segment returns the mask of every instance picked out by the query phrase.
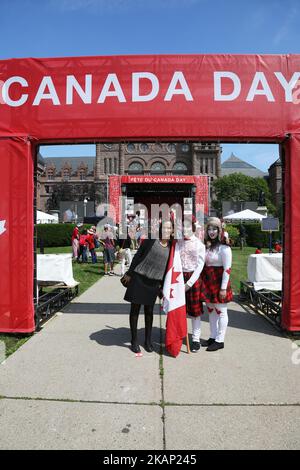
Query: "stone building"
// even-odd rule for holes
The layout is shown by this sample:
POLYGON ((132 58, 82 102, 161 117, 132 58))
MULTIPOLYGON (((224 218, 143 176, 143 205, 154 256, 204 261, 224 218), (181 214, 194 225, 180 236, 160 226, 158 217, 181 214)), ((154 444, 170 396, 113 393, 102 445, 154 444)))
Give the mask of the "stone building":
POLYGON ((268 171, 269 175, 269 185, 273 200, 274 203, 277 208, 279 208, 281 204, 282 200, 282 163, 280 158, 279 158, 269 167, 268 171))
POLYGON ((114 175, 208 175, 213 180, 221 175, 221 147, 218 143, 190 142, 175 142, 171 143, 151 142, 132 142, 128 143, 96 143, 96 157, 60 157, 50 158, 44 157, 44 171, 38 175, 37 208, 43 211, 60 210, 60 201, 77 201, 82 203, 86 199, 94 202, 94 207, 100 203, 107 202, 108 198, 108 176, 114 175))
POLYGON ((253 178, 259 177, 266 178, 268 175, 254 166, 237 157, 237 156, 231 153, 230 157, 222 163, 221 168, 221 176, 229 175, 235 173, 241 173, 245 175, 245 176, 249 176, 253 178))

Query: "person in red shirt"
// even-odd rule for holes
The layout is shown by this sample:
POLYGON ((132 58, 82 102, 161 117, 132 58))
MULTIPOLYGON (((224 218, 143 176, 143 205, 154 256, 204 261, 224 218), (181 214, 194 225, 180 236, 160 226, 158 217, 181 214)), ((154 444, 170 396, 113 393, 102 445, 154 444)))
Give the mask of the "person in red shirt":
POLYGON ((261 245, 257 245, 256 249, 255 254, 262 254, 262 246, 261 245))
POLYGON ((89 229, 87 233, 87 237, 86 238, 88 245, 89 250, 91 254, 92 259, 92 263, 95 264, 97 262, 97 258, 95 250, 95 234, 93 230, 91 229, 89 229))
POLYGON ((80 237, 79 228, 83 225, 79 223, 79 224, 76 225, 73 231, 71 240, 72 244, 73 259, 74 258, 78 258, 79 252, 79 235, 80 237))
POLYGON ((85 263, 89 262, 88 261, 87 256, 87 249, 88 245, 87 236, 87 231, 85 228, 79 238, 79 243, 80 249, 77 261, 80 262, 80 257, 82 258, 82 262, 85 263))
POLYGON ((282 245, 281 247, 280 242, 276 241, 278 242, 275 242, 274 248, 275 252, 280 253, 282 252, 282 245))

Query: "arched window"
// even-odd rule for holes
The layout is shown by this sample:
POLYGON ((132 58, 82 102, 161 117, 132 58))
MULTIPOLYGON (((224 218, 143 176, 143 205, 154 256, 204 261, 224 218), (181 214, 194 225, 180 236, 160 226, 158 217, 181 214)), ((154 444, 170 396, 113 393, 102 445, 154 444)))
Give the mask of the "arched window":
POLYGON ((55 174, 55 172, 53 168, 51 167, 47 169, 47 179, 50 180, 54 180, 55 174))
POLYGON ((69 169, 67 168, 66 167, 63 171, 63 180, 66 181, 70 179, 71 173, 69 169))
POLYGON ((151 174, 157 174, 155 175, 164 174, 166 173, 166 169, 165 165, 161 162, 156 162, 152 164, 150 171, 151 174))
POLYGON ((128 168, 128 174, 131 175, 135 175, 142 174, 144 173, 144 169, 142 164, 138 162, 134 162, 130 164, 128 168))
POLYGON ((77 173, 81 181, 85 180, 87 175, 88 167, 82 162, 81 162, 77 169, 77 173))
POLYGON ((174 164, 172 171, 173 174, 182 175, 188 174, 188 168, 186 164, 182 162, 178 162, 174 164))

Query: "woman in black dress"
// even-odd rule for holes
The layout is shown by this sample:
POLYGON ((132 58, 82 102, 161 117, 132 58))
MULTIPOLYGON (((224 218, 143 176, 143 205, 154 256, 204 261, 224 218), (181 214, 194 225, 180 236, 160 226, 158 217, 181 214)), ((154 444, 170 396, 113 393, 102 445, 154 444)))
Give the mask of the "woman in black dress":
POLYGON ((169 256, 170 248, 170 238, 173 231, 173 227, 171 221, 165 221, 161 226, 159 239, 148 239, 143 242, 133 259, 129 269, 123 278, 123 283, 127 288, 124 299, 131 303, 130 318, 131 340, 131 350, 135 353, 141 353, 138 340, 137 329, 138 319, 141 305, 144 305, 145 323, 145 342, 144 347, 147 352, 153 352, 153 347, 151 341, 153 318, 153 310, 155 302, 160 290, 165 273, 169 256))

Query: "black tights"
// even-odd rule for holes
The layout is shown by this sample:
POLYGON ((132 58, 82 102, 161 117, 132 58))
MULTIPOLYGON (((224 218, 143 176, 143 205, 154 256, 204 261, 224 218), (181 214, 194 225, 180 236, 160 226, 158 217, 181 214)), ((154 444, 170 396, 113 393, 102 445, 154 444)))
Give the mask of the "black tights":
MULTIPOLYGON (((130 317, 131 341, 131 345, 138 345, 137 328, 139 315, 141 304, 131 304, 130 317)), ((151 346, 152 325, 153 323, 153 305, 144 305, 145 325, 145 343, 147 346, 151 346)))

